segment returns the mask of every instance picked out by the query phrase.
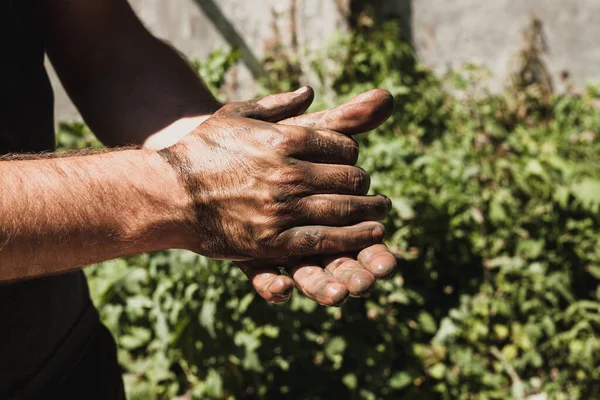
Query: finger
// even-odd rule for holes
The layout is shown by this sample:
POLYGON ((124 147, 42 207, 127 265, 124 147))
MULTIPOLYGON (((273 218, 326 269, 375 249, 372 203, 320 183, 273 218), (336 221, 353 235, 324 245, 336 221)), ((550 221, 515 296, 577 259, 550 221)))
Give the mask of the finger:
POLYGON ((379 221, 384 219, 388 214, 391 209, 391 202, 387 197, 379 195, 373 196, 324 195, 314 195, 300 198, 294 205, 294 214, 298 216, 294 221, 295 224, 309 225, 320 224, 330 226, 349 226, 364 221, 379 221))
POLYGON ((353 165, 357 162, 359 148, 357 142, 353 139, 337 132, 319 129, 312 129, 294 126, 282 125, 279 128, 282 134, 282 139, 280 146, 283 148, 284 154, 297 159, 314 162, 329 164, 334 164, 353 165))
POLYGON ((295 167, 298 172, 296 177, 292 174, 289 178, 294 193, 305 195, 316 194, 335 194, 364 195, 368 193, 370 186, 370 177, 365 170, 359 167, 343 165, 338 165, 320 164, 301 161, 297 161, 295 167))
POLYGON ((251 261, 249 262, 237 262, 236 264, 246 275, 259 295, 268 302, 279 304, 284 303, 289 300, 293 292, 294 282, 290 277, 284 275, 280 275, 276 268, 259 265, 260 261, 251 261))
POLYGON ((280 121, 279 124, 293 125, 330 130, 335 131, 349 135, 366 132, 376 128, 388 119, 392 114, 394 107, 394 100, 392 95, 386 90, 378 89, 374 89, 359 95, 353 98, 347 102, 335 108, 325 111, 296 116, 280 121))
POLYGON ((329 306, 337 306, 341 305, 347 300, 349 293, 345 285, 340 282, 324 271, 321 266, 310 263, 302 263, 289 268, 288 271, 295 281, 297 286, 306 296, 322 305, 329 306))
POLYGON ((352 226, 343 227, 309 226, 291 228, 281 233, 273 243, 273 253, 272 257, 295 256, 306 256, 326 254, 335 254, 359 251, 373 244, 382 243, 385 232, 383 225, 378 222, 362 222, 352 226))
POLYGON ((394 273, 397 266, 396 256, 392 255, 385 244, 376 244, 365 248, 359 253, 357 258, 360 263, 378 279, 391 277, 390 276, 394 273))
POLYGON ((270 95, 248 101, 228 103, 213 114, 217 117, 242 117, 255 119, 270 122, 274 122, 304 113, 311 104, 314 99, 314 92, 311 87, 305 86, 294 92, 283 93, 270 95))
POLYGON ((325 265, 325 270, 330 274, 338 281, 344 284, 348 290, 350 295, 354 297, 366 296, 369 294, 375 283, 375 278, 373 274, 367 270, 354 258, 343 256, 335 256, 322 259, 325 265))
POLYGON ((340 287, 340 282, 327 273, 315 273, 315 264, 303 259, 286 257, 277 259, 261 260, 256 260, 245 262, 237 262, 238 267, 243 271, 252 283, 258 294, 270 303, 279 304, 286 302, 292 296, 295 283, 304 294, 311 299, 325 305, 340 305, 347 297, 347 291, 344 287, 340 287), (286 266, 286 270, 297 277, 297 282, 286 276, 280 275, 276 266, 286 266))

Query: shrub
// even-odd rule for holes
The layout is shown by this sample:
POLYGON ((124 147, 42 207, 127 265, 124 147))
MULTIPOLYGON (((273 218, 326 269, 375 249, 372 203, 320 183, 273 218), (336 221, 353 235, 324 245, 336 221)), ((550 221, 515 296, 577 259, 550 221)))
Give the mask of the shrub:
MULTIPOLYGON (((389 281, 379 283, 369 299, 352 299, 341 308, 321 308, 297 292, 288 305, 270 306, 255 295, 245 277, 229 263, 216 262, 184 251, 170 251, 118 260, 88 269, 92 294, 104 321, 117 339, 130 399, 165 398, 186 394, 192 398, 241 399, 522 399, 537 393, 555 399, 584 399, 600 397, 600 343, 597 337, 600 327, 600 245, 600 116, 593 104, 600 91, 592 86, 584 93, 549 94, 535 81, 494 94, 486 90, 482 80, 489 74, 473 65, 439 78, 417 63, 410 47, 399 40, 396 26, 384 23, 380 28, 361 28, 315 58, 314 67, 323 84, 318 90, 335 103, 373 87, 384 87, 396 95, 396 110, 385 126, 359 139, 363 145, 360 164, 372 174, 372 191, 386 193, 395 204, 387 222, 388 244, 399 260, 399 273, 389 281)), ((76 146, 79 139, 93 143, 84 126, 62 126, 59 142, 76 146)))

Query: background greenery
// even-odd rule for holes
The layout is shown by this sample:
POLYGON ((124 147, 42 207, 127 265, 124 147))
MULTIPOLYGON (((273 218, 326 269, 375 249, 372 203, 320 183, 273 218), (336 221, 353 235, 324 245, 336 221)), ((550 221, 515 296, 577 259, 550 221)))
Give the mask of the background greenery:
MULTIPOLYGON (((94 301, 99 306, 103 320, 117 338, 129 399, 201 398, 216 399, 523 399, 541 393, 552 399, 591 399, 600 397, 600 310, 598 280, 600 276, 600 115, 595 105, 600 93, 598 84, 578 93, 555 94, 545 78, 541 54, 533 42, 524 46, 510 84, 498 94, 486 91, 487 71, 473 65, 438 78, 416 62, 411 47, 401 41, 395 24, 364 25, 312 57, 312 73, 320 78, 318 109, 335 104, 372 87, 388 88, 396 98, 395 114, 381 129, 362 137, 361 165, 372 174, 372 191, 385 193, 395 201, 391 217, 387 220, 388 244, 399 260, 399 273, 389 281, 381 282, 369 299, 353 299, 341 308, 322 308, 296 293, 288 305, 271 306, 256 296, 246 278, 228 263, 217 262, 182 251, 164 252, 113 261, 87 270, 94 301)), ((264 84, 266 93, 297 86, 304 72, 290 56, 283 62, 271 62, 264 84)), ((196 66, 215 91, 222 85, 224 73, 235 61, 236 53, 220 52, 196 66)), ((99 145, 84 125, 61 124, 58 140, 61 149, 99 145)))

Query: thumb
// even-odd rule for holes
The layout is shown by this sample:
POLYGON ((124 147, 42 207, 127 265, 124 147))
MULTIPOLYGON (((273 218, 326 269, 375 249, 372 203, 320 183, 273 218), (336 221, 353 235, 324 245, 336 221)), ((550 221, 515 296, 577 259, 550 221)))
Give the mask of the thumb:
POLYGON ((335 108, 319 112, 301 115, 298 114, 285 120, 280 121, 279 123, 289 125, 294 125, 335 131, 349 135, 353 135, 359 133, 363 133, 376 128, 387 120, 391 115, 394 109, 394 101, 393 97, 387 90, 379 89, 374 89, 356 96, 345 103, 335 108))
POLYGON ((216 117, 242 117, 255 119, 270 122, 276 122, 281 120, 299 115, 305 112, 311 104, 314 98, 314 92, 311 87, 306 86, 292 92, 269 95, 263 97, 248 101, 228 103, 217 111, 214 115, 216 117))

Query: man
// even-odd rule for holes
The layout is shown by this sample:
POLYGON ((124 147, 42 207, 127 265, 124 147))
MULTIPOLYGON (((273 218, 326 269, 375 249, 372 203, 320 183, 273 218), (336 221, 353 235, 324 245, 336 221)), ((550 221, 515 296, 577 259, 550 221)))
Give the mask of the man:
POLYGON ((6 154, 0 162, 0 398, 23 399, 62 398, 108 399, 125 398, 112 339, 91 304, 82 268, 89 264, 141 252, 180 247, 211 257, 236 260, 263 299, 276 303, 288 300, 294 283, 308 296, 324 305, 340 305, 347 297, 367 294, 376 279, 390 275, 396 260, 381 243, 384 231, 379 221, 389 212, 390 202, 383 196, 367 196, 369 176, 356 166, 357 144, 345 134, 364 132, 382 123, 391 114, 392 98, 386 91, 371 91, 338 108, 321 113, 302 115, 314 97, 310 88, 242 103, 219 104, 177 53, 146 31, 125 0, 80 1, 74 0, 0 0, 0 41, 3 52, 0 68, 0 153, 6 154), (59 154, 43 153, 54 149, 52 92, 42 63, 45 50, 63 83, 88 125, 109 148, 101 151, 59 154), (278 273, 279 266, 285 266, 294 280, 278 273))

